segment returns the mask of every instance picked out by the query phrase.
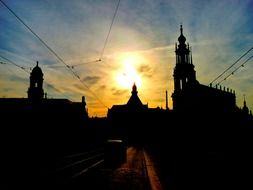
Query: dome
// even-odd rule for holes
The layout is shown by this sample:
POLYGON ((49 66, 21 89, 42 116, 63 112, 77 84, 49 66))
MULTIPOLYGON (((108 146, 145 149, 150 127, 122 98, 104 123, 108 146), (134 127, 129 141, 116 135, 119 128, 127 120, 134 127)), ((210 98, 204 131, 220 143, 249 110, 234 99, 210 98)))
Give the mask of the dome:
POLYGON ((181 43, 185 43, 186 39, 182 34, 178 37, 178 41, 181 43))
POLYGON ((186 40, 185 36, 183 34, 183 29, 181 24, 180 27, 180 31, 181 33, 179 37, 178 36, 178 40, 180 44, 184 44, 186 40))
POLYGON ((35 75, 43 75, 41 68, 38 66, 38 61, 36 66, 37 67, 35 67, 32 69, 32 73, 30 74, 35 75))

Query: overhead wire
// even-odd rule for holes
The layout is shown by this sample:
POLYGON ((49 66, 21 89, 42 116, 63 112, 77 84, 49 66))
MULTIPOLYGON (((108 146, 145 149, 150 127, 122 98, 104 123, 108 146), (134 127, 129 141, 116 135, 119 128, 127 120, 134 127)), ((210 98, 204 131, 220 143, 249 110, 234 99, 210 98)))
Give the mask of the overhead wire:
POLYGON ((235 69, 222 80, 217 83, 217 85, 220 85, 223 81, 228 80, 226 79, 232 75, 234 75, 234 73, 238 70, 240 69, 238 68, 244 67, 245 63, 246 63, 253 58, 253 55, 250 57, 235 69))
MULTIPOLYGON (((66 66, 69 70, 83 85, 104 107, 108 108, 100 99, 81 79, 78 74, 74 72, 72 68, 50 47, 49 46, 44 40, 31 29, 17 14, 5 3, 1 0, 0 1, 15 17, 31 32, 46 48, 62 63, 66 66)), ((115 19, 116 13, 117 11, 115 11, 114 17, 115 19)), ((118 1, 117 9, 116 10, 118 9, 119 3, 118 1)), ((110 30, 112 26, 112 24, 111 23, 110 30)), ((103 50, 105 48, 105 44, 104 46, 103 50)), ((108 37, 107 38, 110 36, 108 34, 108 37)), ((109 34, 111 32, 107 33, 109 34)), ((107 43, 107 40, 106 41, 107 43)))
MULTIPOLYGON (((101 61, 99 58, 98 60, 86 62, 73 65, 70 65, 70 66, 73 70, 75 67, 85 65, 91 63, 100 62, 101 61)), ((64 67, 66 66, 58 65, 48 65, 48 67, 53 68, 59 68, 64 67)))
MULTIPOLYGON (((12 64, 5 62, 0 61, 0 64, 4 66, 6 68, 4 69, 8 69, 7 70, 11 75, 15 75, 16 73, 7 66, 11 65, 12 67, 12 64)), ((6 75, 6 72, 5 73, 6 75)))
POLYGON ((28 26, 14 11, 9 7, 8 7, 6 3, 5 3, 1 0, 0 1, 14 16, 29 30, 43 45, 55 56, 57 56, 55 57, 66 66, 74 76, 79 77, 73 70, 71 70, 70 66, 67 64, 65 62, 52 48, 47 45, 47 43, 32 30, 31 27, 28 26))
MULTIPOLYGON (((8 65, 12 63, 9 63, 0 61, 0 64, 5 65, 7 65, 8 63, 8 65)), ((33 69, 30 67, 26 67, 22 66, 22 68, 29 70, 33 69)))
POLYGON ((104 45, 101 52, 100 59, 98 60, 102 60, 102 58, 104 54, 105 49, 108 42, 109 37, 112 29, 112 27, 114 23, 115 18, 117 14, 120 3, 120 0, 118 0, 118 2, 113 16, 112 21, 110 25, 108 33, 105 40, 104 45))
MULTIPOLYGON (((4 62, 0 61, 0 64, 6 65, 10 64, 15 66, 24 71, 28 74, 30 74, 30 72, 28 71, 23 67, 17 64, 11 60, 1 55, 0 56, 1 58, 9 62, 7 63, 8 62, 4 62)), ((43 82, 48 86, 51 86, 49 87, 55 90, 55 91, 59 93, 59 90, 58 89, 54 87, 55 86, 46 81, 43 82)), ((10 71, 14 74, 15 74, 14 72, 8 69, 10 71)))
POLYGON ((213 80, 212 81, 211 83, 210 81, 210 85, 211 85, 223 75, 236 64, 245 56, 251 51, 252 51, 253 47, 253 45, 250 49, 241 56, 230 66, 226 69, 219 75, 213 80))
MULTIPOLYGON (((25 72, 29 74, 29 72, 25 69, 26 68, 19 65, 5 57, 1 55, 0 56, 1 58, 7 61, 17 67, 21 69, 25 72)), ((6 64, 8 63, 3 63, 6 64)))
POLYGON ((71 69, 72 67, 73 69, 78 66, 79 66, 91 63, 99 62, 102 60, 100 59, 97 60, 88 62, 86 62, 73 65, 71 65, 71 69))

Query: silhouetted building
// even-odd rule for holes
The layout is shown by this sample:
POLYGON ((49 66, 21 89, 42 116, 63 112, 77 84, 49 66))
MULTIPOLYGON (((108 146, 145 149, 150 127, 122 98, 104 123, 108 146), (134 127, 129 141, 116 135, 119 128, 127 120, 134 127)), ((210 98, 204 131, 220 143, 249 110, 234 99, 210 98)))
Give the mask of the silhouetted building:
POLYGON ((41 69, 38 65, 38 60, 37 63, 36 67, 34 67, 30 75, 30 85, 28 89, 28 99, 30 99, 32 101, 40 101, 42 100, 44 95, 43 84, 43 73, 41 69))
POLYGON ((183 29, 181 24, 180 29, 180 35, 178 39, 179 44, 176 43, 175 51, 176 55, 176 65, 174 69, 174 91, 172 95, 173 103, 173 110, 178 111, 205 112, 217 111, 221 112, 234 111, 236 107, 236 99, 235 95, 231 90, 227 89, 223 90, 206 86, 199 83, 196 78, 196 72, 194 69, 192 58, 192 53, 188 43, 186 46, 186 39, 183 34, 183 29))
POLYGON ((128 109, 135 110, 143 110, 147 108, 147 105, 143 105, 141 101, 138 96, 138 93, 137 88, 135 84, 135 82, 132 88, 132 92, 131 92, 132 94, 130 98, 127 103, 127 105, 128 109))
POLYGON ((148 142, 154 133, 159 132, 160 127, 162 127, 161 123, 165 123, 167 121, 168 117, 167 117, 170 112, 170 109, 163 109, 159 107, 155 108, 148 108, 148 105, 143 104, 139 98, 137 88, 135 83, 132 88, 132 94, 127 103, 123 105, 113 105, 111 109, 108 109, 107 118, 108 116, 109 121, 113 128, 113 132, 118 136, 126 139, 127 143, 140 144, 138 143, 148 142), (153 129, 156 127, 156 130, 153 129))
MULTIPOLYGON (((88 114, 86 108, 86 103, 83 95, 81 102, 73 102, 69 100, 65 99, 52 99, 44 98, 43 81, 43 73, 37 62, 36 66, 32 70, 30 77, 30 85, 28 89, 28 98, 0 98, 0 105, 1 109, 0 111, 1 115, 5 115, 6 117, 10 117, 14 119, 13 122, 18 122, 13 118, 18 117, 30 117, 30 120, 34 120, 39 117, 43 117, 43 122, 48 122, 48 124, 56 122, 64 124, 64 121, 69 120, 73 123, 77 122, 78 118, 82 120, 88 118, 88 114), (33 103, 36 102, 36 104, 33 103)), ((36 124, 39 125, 39 123, 36 124)))
POLYGON ((139 113, 142 113, 148 110, 148 105, 146 105, 142 104, 142 103, 139 97, 138 98, 138 93, 136 85, 134 84, 132 88, 132 94, 127 103, 128 104, 120 105, 113 105, 111 109, 108 109, 108 113, 107 116, 110 117, 116 118, 119 117, 131 117, 129 116, 135 114, 139 113))

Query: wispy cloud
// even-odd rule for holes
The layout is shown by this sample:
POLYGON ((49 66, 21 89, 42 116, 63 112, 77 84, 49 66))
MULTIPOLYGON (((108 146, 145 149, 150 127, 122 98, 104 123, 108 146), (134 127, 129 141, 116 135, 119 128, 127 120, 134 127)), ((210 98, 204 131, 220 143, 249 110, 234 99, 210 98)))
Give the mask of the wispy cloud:
POLYGON ((122 96, 127 94, 128 92, 129 94, 129 90, 121 90, 113 88, 111 91, 112 91, 112 95, 117 96, 122 96))
POLYGON ((51 91, 51 90, 55 91, 59 93, 62 93, 62 90, 58 89, 55 85, 51 84, 50 85, 47 81, 45 84, 44 82, 44 88, 51 91))
POLYGON ((83 81, 87 84, 91 85, 95 85, 98 81, 99 82, 100 79, 102 79, 98 76, 87 76, 83 78, 82 81, 83 81))
POLYGON ((107 88, 107 86, 103 84, 99 86, 98 89, 101 90, 106 90, 107 88))
POLYGON ((142 76, 149 78, 151 78, 153 74, 152 69, 149 65, 141 65, 138 69, 138 71, 141 75, 142 73, 142 76))

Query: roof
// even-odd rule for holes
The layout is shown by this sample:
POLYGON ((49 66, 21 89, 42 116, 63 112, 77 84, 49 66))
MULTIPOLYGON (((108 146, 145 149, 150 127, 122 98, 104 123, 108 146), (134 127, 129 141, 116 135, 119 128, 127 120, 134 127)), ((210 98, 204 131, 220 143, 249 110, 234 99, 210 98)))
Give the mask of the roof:
POLYGON ((143 105, 137 94, 132 94, 132 95, 128 101, 127 104, 129 107, 142 107, 143 105))

